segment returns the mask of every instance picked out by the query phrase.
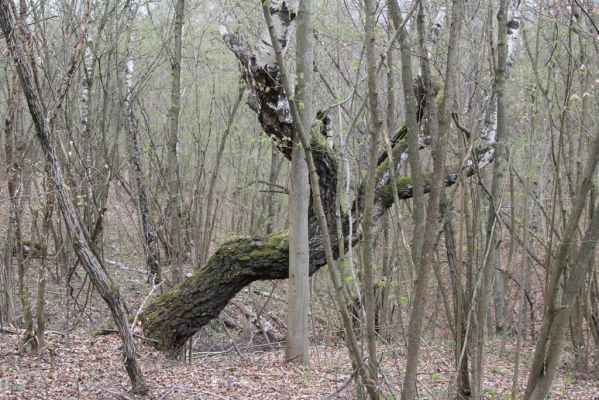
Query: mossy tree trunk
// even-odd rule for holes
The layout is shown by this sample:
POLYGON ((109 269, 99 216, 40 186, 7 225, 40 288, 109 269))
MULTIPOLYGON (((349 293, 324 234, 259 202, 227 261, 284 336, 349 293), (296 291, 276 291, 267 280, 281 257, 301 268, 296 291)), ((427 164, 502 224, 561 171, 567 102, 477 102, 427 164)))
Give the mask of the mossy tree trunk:
MULTIPOLYGON (((190 337, 211 320, 217 317, 230 300, 243 288, 255 280, 288 279, 288 232, 280 232, 268 236, 240 237, 231 238, 222 245, 209 260, 190 277, 152 301, 142 313, 141 320, 145 336, 153 340, 158 349, 169 352, 176 351, 190 337)), ((294 130, 289 104, 282 86, 280 73, 271 47, 260 45, 254 51, 238 36, 221 27, 221 33, 226 44, 239 60, 241 70, 247 86, 249 107, 255 111, 264 133, 272 138, 287 159, 291 159, 291 146, 294 130)), ((328 222, 334 256, 339 257, 339 241, 336 236, 335 219, 336 192, 338 175, 338 156, 325 140, 330 134, 330 120, 325 109, 317 112, 311 135, 311 146, 318 177, 321 200, 328 222)), ((394 203, 393 185, 397 186, 397 197, 402 200, 413 196, 412 179, 403 176, 393 177, 389 172, 389 160, 385 151, 381 151, 376 171, 372 220, 375 224, 394 203)), ((481 142, 474 151, 477 159, 456 164, 448 168, 444 181, 445 186, 453 185, 461 174, 470 175, 475 172, 474 164, 480 168, 493 161, 494 141, 481 142)), ((311 275, 327 263, 318 220, 310 203, 308 224, 311 275)), ((284 4, 270 6, 281 47, 286 51, 296 14, 284 4)), ((392 153, 396 172, 407 161, 407 129, 402 126, 391 139, 392 153)), ((353 221, 361 221, 366 186, 363 182, 351 210, 353 221)), ((361 238, 360 232, 349 238, 348 219, 344 215, 343 238, 344 248, 357 243, 361 238)), ((430 174, 424 174, 423 193, 430 192, 430 174)), ((263 39, 270 38, 267 31, 263 39)))

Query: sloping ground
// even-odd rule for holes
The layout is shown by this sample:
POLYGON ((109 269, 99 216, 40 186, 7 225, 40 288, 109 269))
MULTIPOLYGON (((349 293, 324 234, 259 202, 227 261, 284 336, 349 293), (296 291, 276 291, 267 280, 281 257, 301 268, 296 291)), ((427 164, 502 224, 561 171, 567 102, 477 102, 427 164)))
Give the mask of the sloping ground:
MULTIPOLYGON (((258 353, 245 348, 243 358, 234 352, 197 353, 190 364, 171 360, 146 345, 140 345, 140 355, 151 390, 150 399, 323 399, 327 398, 348 399, 354 398, 354 387, 349 381, 351 372, 343 346, 316 345, 312 347, 312 364, 310 370, 282 362, 283 350, 258 353)), ((50 349, 40 358, 18 355, 16 335, 2 334, 0 342, 0 399, 127 399, 134 398, 129 389, 129 384, 119 356, 118 348, 120 344, 116 336, 94 336, 77 333, 71 339, 71 347, 67 349, 63 338, 51 334, 49 339, 50 349)), ((421 371, 419 378, 421 399, 447 399, 447 387, 452 374, 450 349, 444 344, 435 341, 434 348, 425 346, 421 371)), ((500 358, 495 354, 492 342, 489 349, 485 399, 509 399, 513 366, 509 360, 500 358)), ((562 367, 552 389, 551 399, 594 399, 599 397, 599 382, 590 378, 580 379, 566 373, 562 367)), ((398 392, 402 370, 402 349, 389 346, 382 349, 385 378, 381 385, 387 392, 390 385, 398 392)), ((531 354, 531 349, 525 349, 524 354, 531 354)), ((525 382, 524 374, 520 379, 525 382)))

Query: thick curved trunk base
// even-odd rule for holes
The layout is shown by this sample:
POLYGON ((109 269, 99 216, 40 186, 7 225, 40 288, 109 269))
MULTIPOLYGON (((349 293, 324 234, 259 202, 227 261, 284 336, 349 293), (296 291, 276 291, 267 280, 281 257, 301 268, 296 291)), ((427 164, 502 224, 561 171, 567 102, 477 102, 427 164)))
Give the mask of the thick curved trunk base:
MULTIPOLYGON (((179 285, 174 287, 151 303, 143 312, 140 319, 144 333, 147 337, 155 341, 155 347, 163 351, 174 351, 184 345, 185 341, 211 320, 217 317, 227 304, 239 291, 250 283, 257 280, 284 279, 288 277, 288 241, 287 232, 280 232, 267 237, 237 237, 231 239, 221 246, 204 267, 199 269, 189 278, 179 285)), ((311 274, 324 264, 322 263, 317 267, 315 263, 311 269, 311 274)), ((315 260, 324 258, 314 253, 315 260)))

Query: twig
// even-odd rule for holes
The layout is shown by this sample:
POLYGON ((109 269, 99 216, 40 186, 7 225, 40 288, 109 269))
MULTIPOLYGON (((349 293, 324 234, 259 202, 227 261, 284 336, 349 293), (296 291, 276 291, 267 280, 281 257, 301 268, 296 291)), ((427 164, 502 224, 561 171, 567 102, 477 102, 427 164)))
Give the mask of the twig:
POLYGON ((379 371, 389 391, 392 398, 396 400, 397 396, 393 388, 393 386, 388 379, 388 378, 384 372, 384 368, 382 366, 380 362, 379 363, 379 371))
POLYGON ((348 379, 334 392, 330 394, 325 397, 326 400, 331 399, 337 396, 348 387, 351 382, 354 378, 357 373, 357 369, 356 371, 355 369, 348 379))
POLYGON ((163 282, 160 283, 156 285, 154 285, 148 294, 144 299, 137 312, 131 325, 131 327, 134 327, 138 320, 141 312, 143 309, 147 301, 152 295, 157 288, 161 286, 163 282))
POLYGON ((104 388, 104 390, 110 393, 115 396, 119 399, 129 400, 133 400, 133 398, 126 395, 122 393, 112 390, 108 388, 104 388))
POLYGON ((243 354, 241 352, 237 344, 233 339, 225 323, 224 322, 222 317, 219 317, 219 321, 223 328, 227 336, 231 342, 239 356, 243 359, 245 360, 245 358, 243 354))
POLYGON ((54 121, 71 84, 72 78, 81 63, 81 58, 80 54, 84 44, 89 24, 92 6, 90 1, 88 4, 88 11, 83 23, 81 35, 73 50, 69 67, 63 79, 56 98, 47 115, 48 120, 51 126, 54 121))

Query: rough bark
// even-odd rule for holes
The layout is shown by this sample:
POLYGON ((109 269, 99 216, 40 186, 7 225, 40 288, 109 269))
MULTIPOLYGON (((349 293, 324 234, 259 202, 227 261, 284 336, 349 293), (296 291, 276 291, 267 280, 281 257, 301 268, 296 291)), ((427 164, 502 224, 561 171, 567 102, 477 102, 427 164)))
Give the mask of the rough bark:
POLYGON ((11 9, 11 4, 7 1, 1 1, 0 6, 0 27, 3 33, 10 53, 20 78, 21 84, 35 128, 38 139, 45 156, 49 172, 63 216, 67 230, 71 238, 74 250, 96 288, 108 306, 118 328, 120 337, 123 343, 124 364, 132 383, 134 392, 147 393, 147 386, 140 366, 137 362, 134 339, 128 323, 125 302, 121 296, 117 286, 113 283, 100 261, 92 251, 89 245, 77 216, 74 204, 64 184, 63 176, 51 138, 53 136, 45 115, 38 88, 34 80, 32 70, 28 60, 26 48, 22 36, 15 27, 11 9))
MULTIPOLYGON (((185 340, 218 315, 227 304, 243 287, 256 280, 288 279, 288 232, 279 232, 268 236, 234 237, 225 242, 207 262, 205 266, 200 266, 191 277, 150 303, 142 315, 142 326, 146 337, 156 340, 155 347, 165 351, 173 351, 182 345, 185 340)), ((262 45, 252 51, 237 35, 228 33, 223 26, 221 33, 225 42, 238 59, 247 86, 248 104, 256 113, 264 132, 275 141, 279 149, 287 159, 291 159, 291 145, 294 130, 289 103, 285 95, 272 49, 262 45)), ((326 112, 318 111, 309 140, 318 178, 318 185, 324 214, 330 217, 328 221, 333 258, 339 256, 339 243, 334 223, 338 169, 338 156, 325 140, 330 128, 330 121, 326 112)), ((398 176, 393 179, 390 173, 387 153, 383 152, 378 159, 373 212, 373 223, 377 222, 394 202, 393 186, 397 185, 398 200, 412 198, 413 189, 410 177, 398 176)), ((448 169, 443 181, 444 186, 454 185, 461 173, 469 176, 475 172, 473 165, 484 166, 492 161, 493 141, 481 141, 475 151, 476 157, 463 165, 459 163, 448 169)), ((308 220, 310 257, 310 275, 327 263, 324 242, 312 200, 308 220)), ((271 4, 274 23, 282 50, 286 48, 295 13, 284 4, 271 4)), ((394 167, 397 174, 407 158, 406 130, 404 126, 391 139, 394 167)), ((360 221, 365 188, 363 184, 351 209, 353 221, 360 221)), ((361 239, 360 234, 348 235, 348 226, 343 226, 343 243, 353 245, 361 239)), ((430 174, 424 174, 423 193, 430 192, 430 174)))

